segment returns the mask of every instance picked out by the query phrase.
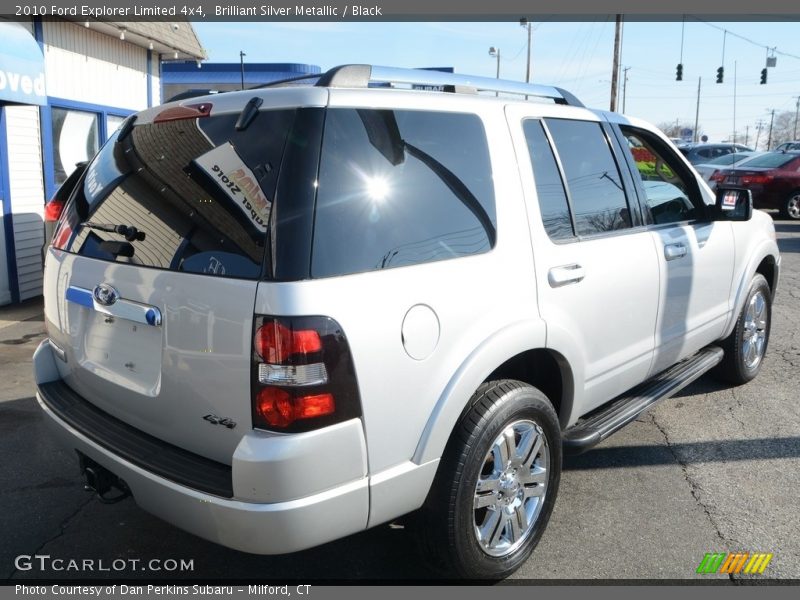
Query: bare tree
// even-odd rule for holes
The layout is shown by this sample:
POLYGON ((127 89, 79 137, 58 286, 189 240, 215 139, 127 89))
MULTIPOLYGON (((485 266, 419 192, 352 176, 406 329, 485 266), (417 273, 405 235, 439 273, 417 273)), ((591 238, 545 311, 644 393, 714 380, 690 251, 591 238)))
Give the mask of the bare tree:
MULTIPOLYGON (((686 129, 693 130, 695 124, 677 120, 673 122, 663 122, 658 124, 657 127, 669 137, 672 138, 677 138, 681 137, 681 130, 686 129)), ((698 139, 703 133, 703 128, 699 125, 697 135, 698 139)))
POLYGON ((781 143, 794 140, 794 127, 795 111, 783 111, 785 112, 776 113, 773 125, 772 140, 772 149, 781 143))

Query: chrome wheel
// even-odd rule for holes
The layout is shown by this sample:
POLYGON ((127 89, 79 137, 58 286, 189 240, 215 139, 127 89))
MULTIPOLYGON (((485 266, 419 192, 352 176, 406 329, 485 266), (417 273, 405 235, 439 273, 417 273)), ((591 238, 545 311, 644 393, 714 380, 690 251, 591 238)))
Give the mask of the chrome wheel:
POLYGON ((474 531, 481 549, 491 557, 501 557, 512 553, 521 546, 535 528, 536 523, 545 501, 550 463, 550 453, 546 437, 541 427, 531 420, 519 420, 510 424, 496 437, 484 459, 483 466, 476 485, 473 504, 474 518, 474 531))
POLYGON ((786 204, 786 212, 789 217, 796 220, 800 218, 800 194, 795 194, 789 198, 786 204))
POLYGON ((744 324, 742 347, 742 355, 744 363, 747 369, 755 369, 763 358, 766 342, 768 320, 767 301, 762 291, 758 291, 751 298, 746 308, 744 324))

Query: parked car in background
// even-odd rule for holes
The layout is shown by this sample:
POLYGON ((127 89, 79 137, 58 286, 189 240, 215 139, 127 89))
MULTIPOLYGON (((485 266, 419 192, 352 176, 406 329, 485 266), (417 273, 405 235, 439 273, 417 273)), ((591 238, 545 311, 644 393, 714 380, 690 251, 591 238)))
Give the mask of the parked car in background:
POLYGON ((683 153, 687 160, 693 165, 706 163, 714 159, 727 154, 739 152, 753 152, 753 149, 741 144, 725 143, 696 143, 679 146, 679 150, 683 153))
POLYGON ((716 187, 716 181, 711 180, 713 174, 724 168, 732 168, 740 165, 751 158, 762 153, 759 152, 747 152, 745 151, 726 154, 718 157, 708 162, 694 165, 695 169, 710 186, 713 191, 716 187))
POLYGON ((775 148, 775 151, 781 152, 800 151, 800 141, 790 141, 781 144, 775 148))
POLYGON ((44 265, 44 260, 46 249, 50 245, 56 225, 61 216, 65 205, 76 185, 85 171, 88 162, 84 161, 76 164, 76 168, 72 172, 58 189, 50 200, 45 203, 44 218, 44 243, 42 249, 42 262, 44 265))
POLYGON ((752 192, 754 208, 770 208, 780 210, 782 216, 795 220, 800 220, 800 153, 770 152, 752 158, 745 163, 730 169, 724 169, 711 177, 716 184, 739 186, 745 187, 752 192))

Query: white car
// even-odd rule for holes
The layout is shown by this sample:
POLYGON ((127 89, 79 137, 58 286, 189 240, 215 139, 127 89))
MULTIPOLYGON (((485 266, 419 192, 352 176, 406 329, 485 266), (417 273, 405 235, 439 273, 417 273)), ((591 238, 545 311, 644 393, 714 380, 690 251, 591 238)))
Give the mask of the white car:
POLYGON ((780 260, 772 219, 753 209, 747 191, 724 189, 716 197, 662 132, 642 121, 587 107, 561 88, 433 72, 353 65, 331 69, 314 85, 268 87, 184 100, 146 110, 128 119, 92 160, 68 201, 46 254, 44 293, 47 339, 36 350, 33 363, 39 403, 55 435, 77 452, 88 484, 107 502, 131 495, 142 508, 196 535, 248 553, 291 553, 365 530, 415 511, 423 547, 446 572, 473 579, 508 576, 530 556, 553 512, 564 452, 585 451, 712 368, 733 384, 749 381, 759 373, 767 347, 780 260), (631 148, 646 149, 653 161, 636 163, 631 148))

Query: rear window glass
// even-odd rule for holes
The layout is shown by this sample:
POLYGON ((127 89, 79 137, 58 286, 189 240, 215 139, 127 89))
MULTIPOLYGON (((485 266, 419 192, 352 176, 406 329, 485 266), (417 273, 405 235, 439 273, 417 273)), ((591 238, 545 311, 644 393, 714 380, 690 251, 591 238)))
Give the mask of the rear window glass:
POLYGON ((65 250, 98 259, 162 269, 236 278, 258 278, 261 272, 267 232, 283 149, 295 114, 294 110, 261 111, 243 131, 235 128, 239 113, 184 119, 124 127, 115 132, 87 169, 82 185, 71 204, 68 220, 72 233, 65 250))
POLYGON ((712 165, 729 165, 743 160, 749 156, 749 153, 736 152, 723 155, 709 161, 707 164, 712 165))
POLYGON ((554 155, 540 121, 536 120, 526 120, 523 124, 530 158, 533 168, 538 200, 544 227, 551 239, 568 239, 574 237, 574 233, 566 193, 554 155))
POLYGON ((771 153, 754 157, 747 162, 746 165, 742 165, 742 168, 776 168, 781 167, 789 163, 798 158, 796 155, 788 155, 781 153, 771 153))
POLYGON ((326 118, 319 175, 312 257, 312 277, 321 277, 398 267, 471 255, 489 251, 494 244, 496 233, 495 198, 486 136, 482 122, 475 114, 357 109, 329 109, 326 118))

